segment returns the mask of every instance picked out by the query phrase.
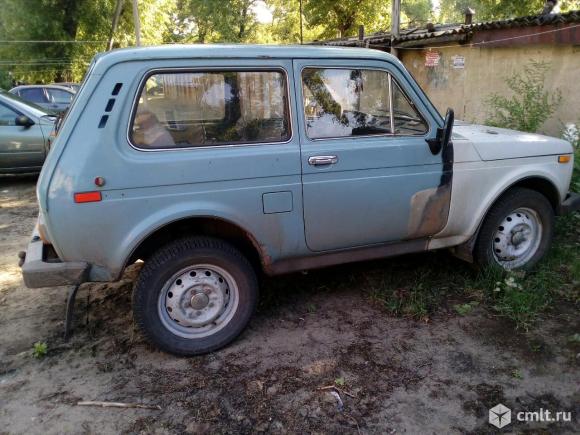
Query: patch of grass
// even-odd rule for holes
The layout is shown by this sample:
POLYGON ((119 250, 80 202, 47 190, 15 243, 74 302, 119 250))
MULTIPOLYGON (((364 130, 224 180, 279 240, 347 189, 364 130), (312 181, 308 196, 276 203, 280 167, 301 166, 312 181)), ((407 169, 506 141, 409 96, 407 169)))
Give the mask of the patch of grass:
MULTIPOLYGON (((432 261, 413 263, 409 264, 407 260, 413 257, 402 259, 392 259, 384 270, 376 272, 367 278, 367 289, 372 299, 380 304, 390 313, 397 316, 401 316, 424 320, 428 320, 429 316, 439 307, 443 299, 447 295, 449 288, 449 277, 445 275, 444 271, 448 271, 448 267, 438 258, 434 255, 430 255, 432 261)), ((428 256, 422 256, 423 260, 428 256)))
POLYGON ((317 309, 316 305, 313 303, 309 303, 306 308, 308 313, 311 314, 315 313, 317 309))
POLYGON ((479 305, 479 301, 472 301, 472 302, 461 304, 457 304, 453 306, 453 307, 458 314, 462 316, 468 315, 473 309, 479 305))
POLYGON ((511 374, 512 377, 520 380, 524 378, 522 371, 519 369, 514 369, 511 374))
POLYGON ((41 359, 45 357, 48 351, 48 347, 47 343, 38 341, 40 342, 38 342, 34 343, 32 352, 32 356, 37 359, 41 359))

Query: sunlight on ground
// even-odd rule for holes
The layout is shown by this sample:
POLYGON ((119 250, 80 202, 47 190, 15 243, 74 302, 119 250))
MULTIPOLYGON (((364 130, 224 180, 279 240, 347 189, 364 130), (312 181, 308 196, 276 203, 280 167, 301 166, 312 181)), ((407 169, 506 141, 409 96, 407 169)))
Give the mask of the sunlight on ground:
POLYGON ((16 263, 16 259, 15 257, 14 266, 4 266, 0 272, 0 291, 16 286, 20 286, 22 283, 21 273, 19 268, 16 263))

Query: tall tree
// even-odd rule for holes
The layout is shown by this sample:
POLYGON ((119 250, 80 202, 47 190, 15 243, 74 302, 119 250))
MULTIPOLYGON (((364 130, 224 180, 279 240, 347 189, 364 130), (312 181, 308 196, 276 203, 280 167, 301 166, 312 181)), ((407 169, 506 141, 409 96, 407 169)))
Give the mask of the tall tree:
POLYGON ((344 37, 356 34, 358 25, 364 25, 367 32, 373 32, 381 30, 386 30, 390 24, 390 2, 383 0, 343 0, 339 1, 331 0, 310 0, 304 2, 304 15, 309 25, 322 26, 323 30, 319 37, 323 38, 344 37))
MULTIPOLYGON (((268 32, 272 38, 272 42, 283 43, 300 43, 300 0, 267 0, 266 4, 271 8, 273 16, 272 24, 268 26, 268 32)), ((304 41, 311 41, 318 38, 325 30, 324 25, 315 25, 306 21, 303 16, 303 37, 304 41)), ((303 0, 303 5, 306 5, 307 0, 303 0)))
POLYGON ((433 4, 432 0, 406 0, 401 3, 402 16, 401 21, 401 27, 411 27, 423 25, 430 21, 433 13, 433 4))
MULTIPOLYGON (((0 44, 0 68, 10 72, 14 79, 29 82, 44 82, 81 79, 91 58, 98 52, 106 50, 111 28, 116 0, 2 0, 2 12, 0 16, 0 40, 7 41, 0 44), (47 42, 25 43, 16 41, 61 41, 59 42, 47 42)), ((145 44, 162 43, 168 30, 169 17, 175 6, 175 0, 151 0, 139 3, 143 40, 145 44)), ((134 45, 135 38, 130 0, 126 0, 115 36, 116 46, 134 45)))
POLYGON ((175 30, 172 40, 176 42, 195 42, 199 43, 212 42, 247 42, 252 41, 258 24, 254 10, 257 0, 230 0, 226 2, 219 0, 178 0, 178 12, 174 17, 175 30))

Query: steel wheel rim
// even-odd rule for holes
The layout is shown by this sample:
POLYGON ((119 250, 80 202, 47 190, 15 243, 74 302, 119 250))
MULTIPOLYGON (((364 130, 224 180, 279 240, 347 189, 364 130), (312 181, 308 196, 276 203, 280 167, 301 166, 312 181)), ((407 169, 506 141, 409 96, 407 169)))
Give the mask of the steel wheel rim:
POLYGON ((535 255, 539 248, 543 233, 543 228, 541 220, 537 212, 529 208, 518 208, 507 215, 497 227, 491 242, 493 255, 496 262, 504 268, 509 270, 523 266, 535 255))
POLYGON ((186 267, 174 274, 164 285, 159 295, 158 302, 158 313, 164 327, 177 336, 188 339, 203 338, 213 335, 225 327, 235 314, 239 303, 239 290, 236 282, 232 275, 224 269, 218 266, 210 264, 199 264, 186 267))

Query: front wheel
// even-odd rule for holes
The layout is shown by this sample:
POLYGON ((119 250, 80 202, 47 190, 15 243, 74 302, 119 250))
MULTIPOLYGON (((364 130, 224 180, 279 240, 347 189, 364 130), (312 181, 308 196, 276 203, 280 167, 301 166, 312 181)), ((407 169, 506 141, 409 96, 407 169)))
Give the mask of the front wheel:
POLYGON ((253 269, 245 257, 234 247, 218 239, 203 237, 190 237, 175 241, 157 251, 146 263, 141 272, 134 291, 133 306, 135 321, 148 339, 160 349, 177 355, 190 356, 211 352, 228 344, 240 334, 249 321, 257 303, 258 289, 256 277, 253 269))
POLYGON ((474 255, 476 262, 481 266, 498 266, 507 270, 532 268, 548 251, 552 241, 554 225, 554 212, 551 205, 545 196, 536 191, 524 188, 513 188, 498 200, 488 212, 481 229, 475 246, 474 255))

